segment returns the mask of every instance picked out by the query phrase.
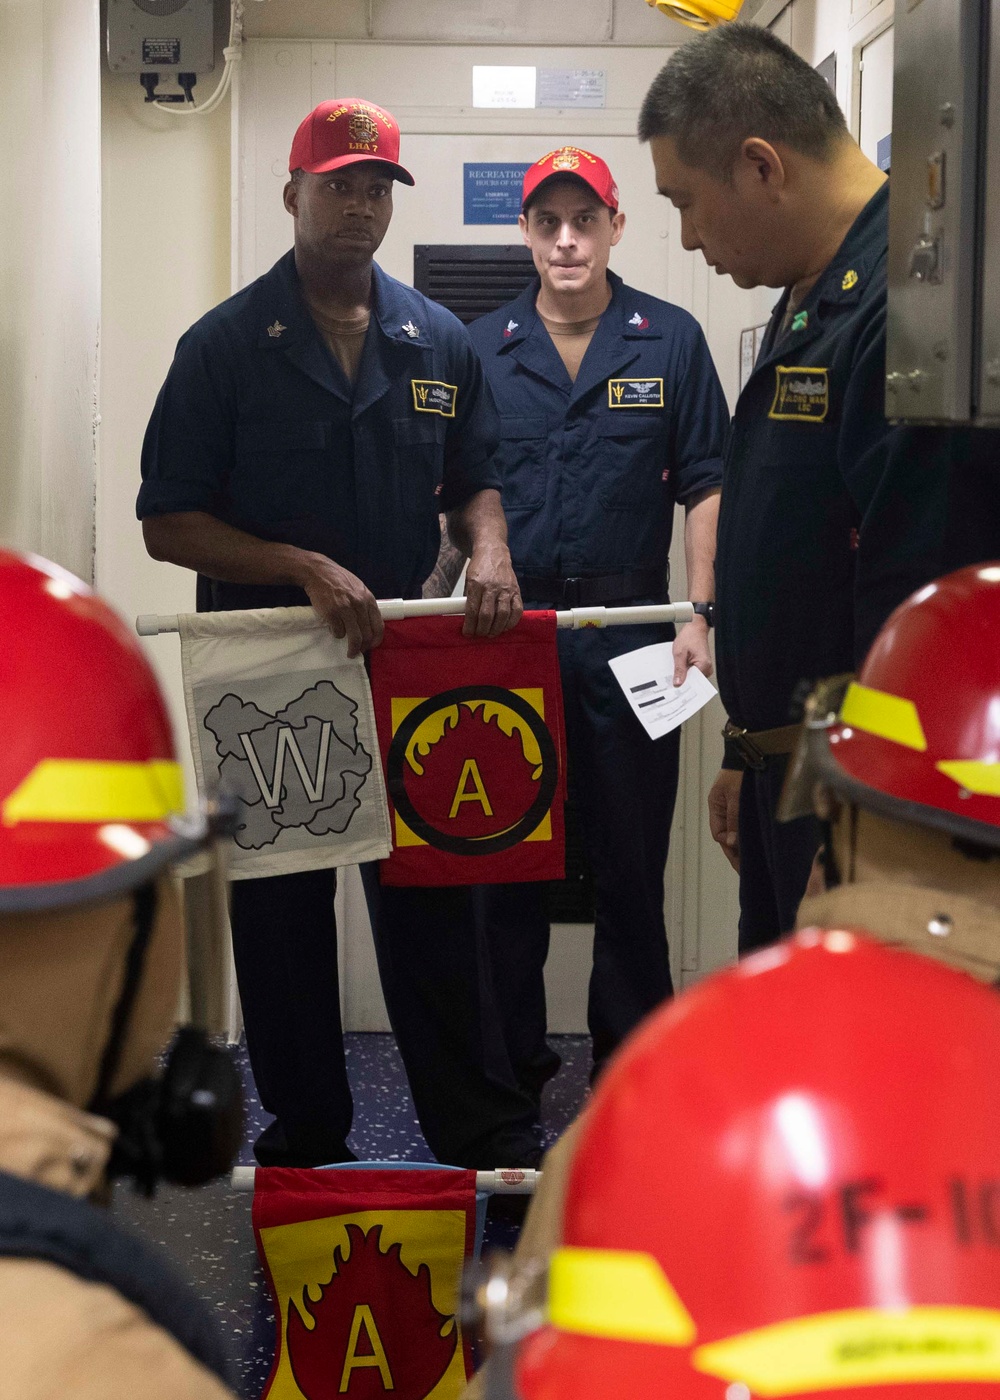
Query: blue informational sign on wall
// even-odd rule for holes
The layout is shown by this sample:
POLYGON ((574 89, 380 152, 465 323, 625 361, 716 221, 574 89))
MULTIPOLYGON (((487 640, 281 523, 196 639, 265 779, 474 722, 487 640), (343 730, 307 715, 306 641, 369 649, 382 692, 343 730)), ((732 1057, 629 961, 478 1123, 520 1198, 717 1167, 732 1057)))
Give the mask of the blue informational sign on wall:
POLYGON ((521 207, 521 193, 524 175, 529 167, 528 163, 464 163, 464 225, 516 225, 521 207))
POLYGON ((890 170, 891 162, 891 133, 877 141, 877 164, 880 171, 887 172, 890 170))

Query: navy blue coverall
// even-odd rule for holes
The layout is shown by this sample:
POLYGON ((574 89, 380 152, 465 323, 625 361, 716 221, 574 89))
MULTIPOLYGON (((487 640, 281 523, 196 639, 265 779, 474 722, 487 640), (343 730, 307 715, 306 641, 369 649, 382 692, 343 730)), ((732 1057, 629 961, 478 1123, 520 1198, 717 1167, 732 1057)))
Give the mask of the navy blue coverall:
MULTIPOLYGON (((797 310, 787 334, 779 333, 789 300, 787 291, 775 309, 757 362, 738 402, 726 451, 716 565, 716 651, 720 691, 731 722, 750 731, 781 727, 800 719, 802 698, 816 680, 856 669, 888 614, 914 590, 949 570, 1000 555, 1000 435, 987 429, 895 427, 885 418, 886 269, 889 193, 886 183, 859 214, 838 252, 797 310)), ((744 772, 739 812, 741 952, 762 946, 792 928, 820 839, 819 822, 810 817, 779 825, 774 817, 788 758, 775 756, 744 772)), ((928 658, 928 665, 946 665, 946 658, 928 658)))
MULTIPOLYGON (((499 437, 496 413, 468 335, 455 316, 374 267, 372 318, 354 389, 320 337, 300 293, 291 251, 268 273, 209 313, 183 336, 146 432, 138 516, 204 511, 253 535, 323 553, 361 578, 377 597, 417 597, 436 560, 440 544, 439 515, 500 482, 491 460, 499 437), (452 386, 451 415, 422 409, 414 386, 426 381, 452 386)), ((440 1160, 470 1167, 503 1165, 536 1156, 532 1102, 517 1087, 480 973, 483 957, 468 890, 381 889, 375 866, 363 868, 385 996, 426 1139, 440 1160)), ((278 1118, 258 1139, 256 1155, 263 1164, 307 1165, 345 1159, 352 1114, 340 1022, 333 869, 233 883, 232 904, 234 951, 252 1069, 264 1108, 278 1118)), ((299 589, 200 580, 199 607, 221 609, 308 604, 299 589)))
MULTIPOLYGON (((537 280, 516 300, 470 328, 501 415, 501 441, 493 463, 500 469, 512 557, 526 608, 666 601, 674 507, 719 486, 728 409, 702 331, 685 311, 633 289, 609 272, 612 295, 573 383, 536 310, 537 280)), ((663 909, 665 866, 677 783, 679 733, 652 742, 632 713, 609 666, 609 658, 674 636, 667 624, 559 632, 559 649, 565 706, 570 800, 578 812, 596 889, 594 956, 587 1010, 596 1069, 644 1015, 672 991, 663 909)), ((483 888, 479 898, 491 948, 495 989, 518 1082, 536 1096, 555 1063, 545 1044, 544 966, 549 937, 545 886, 526 884, 483 888)))

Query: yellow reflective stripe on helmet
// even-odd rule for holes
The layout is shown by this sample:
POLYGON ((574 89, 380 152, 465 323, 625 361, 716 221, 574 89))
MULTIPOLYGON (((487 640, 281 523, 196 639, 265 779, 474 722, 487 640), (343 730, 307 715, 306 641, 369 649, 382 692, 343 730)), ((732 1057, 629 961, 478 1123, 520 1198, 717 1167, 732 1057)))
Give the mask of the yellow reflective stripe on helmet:
POLYGON ((183 780, 179 763, 157 759, 146 763, 81 760, 45 759, 40 762, 2 805, 2 819, 5 826, 24 822, 140 822, 157 821, 183 810, 183 780))
POLYGON ((795 1319, 697 1348, 691 1360, 696 1370, 730 1382, 740 1382, 763 1397, 778 1397, 864 1385, 949 1381, 1000 1381, 1000 1310, 922 1305, 898 1313, 871 1309, 845 1310, 795 1319))
POLYGON ((921 752, 926 751, 927 744, 915 703, 910 700, 852 682, 846 693, 840 714, 842 723, 921 752))
POLYGON ((977 795, 1000 797, 1000 763, 989 763, 977 761, 954 760, 937 762, 936 767, 963 788, 977 795))
POLYGON ((677 1346, 689 1346, 697 1336, 694 1322, 655 1259, 648 1254, 625 1251, 563 1247, 556 1250, 550 1262, 548 1316, 552 1325, 563 1330, 586 1335, 677 1346))

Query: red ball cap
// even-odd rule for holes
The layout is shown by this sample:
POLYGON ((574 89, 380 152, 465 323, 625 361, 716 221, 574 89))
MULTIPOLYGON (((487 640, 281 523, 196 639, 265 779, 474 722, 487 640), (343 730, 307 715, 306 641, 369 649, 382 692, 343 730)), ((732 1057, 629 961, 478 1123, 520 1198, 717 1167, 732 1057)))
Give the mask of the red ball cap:
POLYGON ((614 212, 618 210, 619 191, 609 167, 602 159, 580 148, 565 146, 548 154, 529 168, 524 177, 522 197, 522 209, 545 182, 555 177, 574 176, 584 181, 597 195, 604 204, 614 212))
POLYGON ((354 98, 322 102, 301 122, 294 136, 289 161, 289 171, 302 169, 310 173, 323 173, 364 161, 379 161, 390 166, 395 179, 410 186, 415 183, 409 172, 398 163, 400 138, 398 125, 389 113, 374 104, 354 98))
POLYGON ((548 1325, 526 1342, 519 1362, 518 1393, 524 1400, 957 1400, 1000 1394, 1000 995, 960 972, 845 930, 811 929, 702 982, 650 1017, 613 1061, 585 1113, 568 1183, 560 1247, 549 1262, 548 1325))

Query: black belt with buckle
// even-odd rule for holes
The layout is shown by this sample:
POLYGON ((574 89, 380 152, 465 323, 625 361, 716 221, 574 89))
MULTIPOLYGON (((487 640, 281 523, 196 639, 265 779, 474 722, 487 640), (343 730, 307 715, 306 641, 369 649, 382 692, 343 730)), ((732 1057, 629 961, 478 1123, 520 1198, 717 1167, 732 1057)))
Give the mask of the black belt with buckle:
POLYGON ((526 602, 554 609, 622 604, 631 600, 650 598, 666 601, 669 583, 668 572, 662 568, 628 571, 598 576, 561 577, 517 574, 522 597, 526 602))
POLYGON ((800 723, 766 730, 751 732, 728 721, 721 735, 728 743, 733 745, 749 769, 763 771, 768 757, 787 755, 793 752, 802 728, 800 723))

